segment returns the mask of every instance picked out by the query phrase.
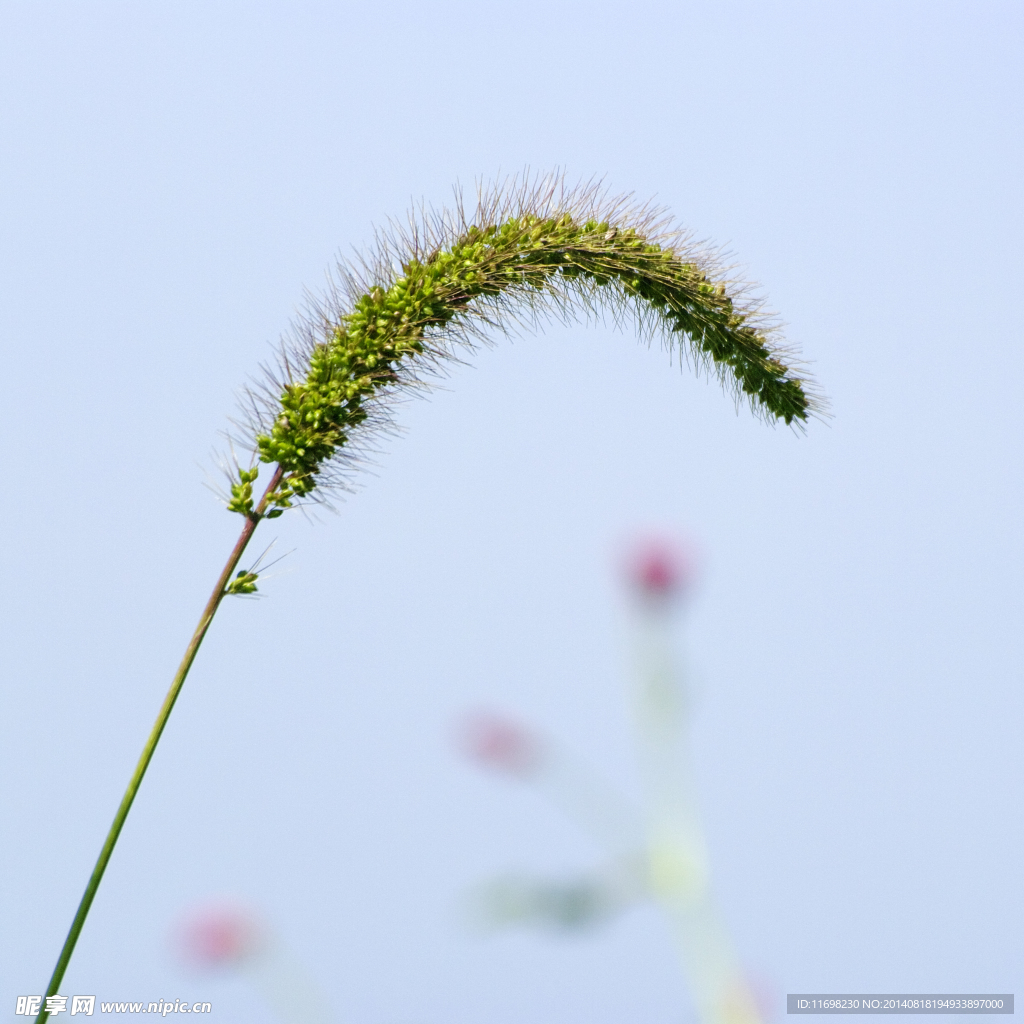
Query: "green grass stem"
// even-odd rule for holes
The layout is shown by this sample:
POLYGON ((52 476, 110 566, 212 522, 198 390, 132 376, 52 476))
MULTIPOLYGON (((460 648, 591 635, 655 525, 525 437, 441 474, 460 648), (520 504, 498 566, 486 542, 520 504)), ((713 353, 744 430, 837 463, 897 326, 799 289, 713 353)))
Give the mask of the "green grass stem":
POLYGON ((270 501, 270 497, 280 483, 283 471, 279 468, 271 479, 261 500, 250 515, 246 516, 242 531, 218 579, 164 700, 109 830, 81 900, 47 988, 42 1007, 36 1019, 36 1024, 43 1024, 50 1015, 46 1008, 46 997, 57 994, 66 970, 121 831, 176 701, 202 642, 228 589, 233 573, 270 501))

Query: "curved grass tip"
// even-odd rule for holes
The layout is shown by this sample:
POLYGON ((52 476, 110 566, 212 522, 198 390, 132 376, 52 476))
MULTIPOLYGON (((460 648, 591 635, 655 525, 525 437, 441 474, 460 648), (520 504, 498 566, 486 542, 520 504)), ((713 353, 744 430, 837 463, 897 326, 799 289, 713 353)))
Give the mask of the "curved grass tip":
POLYGON ((453 209, 422 210, 378 235, 373 253, 339 267, 325 295, 313 299, 282 345, 279 366, 245 394, 247 442, 260 462, 279 464, 284 474, 267 507, 273 513, 290 506, 294 499, 319 499, 333 487, 345 487, 350 471, 369 450, 375 432, 390 427, 388 398, 435 372, 462 347, 553 315, 562 321, 603 311, 632 318, 642 336, 658 335, 693 361, 696 369, 712 372, 768 419, 799 425, 821 407, 788 352, 777 343, 777 328, 744 286, 728 279, 714 252, 694 243, 662 209, 611 196, 598 182, 569 188, 561 175, 525 176, 478 189, 475 203, 466 204, 458 188, 453 209))

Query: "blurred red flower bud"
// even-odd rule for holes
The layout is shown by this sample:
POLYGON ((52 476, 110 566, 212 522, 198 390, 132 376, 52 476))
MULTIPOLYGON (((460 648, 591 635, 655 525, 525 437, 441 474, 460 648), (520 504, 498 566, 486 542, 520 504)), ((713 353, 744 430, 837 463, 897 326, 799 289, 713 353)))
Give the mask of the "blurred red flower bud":
POLYGON ((468 717, 463 723, 460 732, 460 745, 467 755, 487 766, 519 776, 525 776, 538 767, 542 758, 542 744, 538 737, 516 721, 490 713, 478 713, 468 717))
POLYGON ((691 584, 694 574, 691 560, 683 555, 677 547, 661 539, 650 539, 636 546, 629 563, 629 578, 634 587, 643 594, 651 597, 666 598, 685 590, 691 584))
POLYGON ((266 936, 264 928, 252 913, 236 907, 212 907, 201 910, 186 920, 179 930, 178 944, 181 955, 191 966, 205 968, 237 966, 260 951, 265 946, 266 936))

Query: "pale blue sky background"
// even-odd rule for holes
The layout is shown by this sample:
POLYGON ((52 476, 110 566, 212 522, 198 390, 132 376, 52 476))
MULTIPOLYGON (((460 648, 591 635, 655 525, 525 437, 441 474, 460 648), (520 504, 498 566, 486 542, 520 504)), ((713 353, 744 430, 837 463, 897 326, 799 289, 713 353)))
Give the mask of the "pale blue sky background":
POLYGON ((187 907, 227 893, 258 903, 333 999, 338 1024, 682 1022, 691 1011, 657 912, 640 908, 601 932, 570 940, 520 933, 485 940, 466 931, 458 909, 467 885, 509 867, 571 874, 597 863, 598 851, 531 792, 478 773, 452 750, 451 724, 468 705, 496 705, 544 727, 630 792, 636 786, 625 698, 629 626, 615 566, 624 542, 651 527, 695 538, 704 572, 679 633, 702 694, 693 737, 718 894, 743 961, 777 991, 1024 991, 1021 861, 1021 449, 1022 7, 1012 3, 312 3, 31 3, 0 10, 0 324, 5 452, 0 889, 0 1014, 12 1012, 16 994, 42 991, 96 853, 185 642, 238 527, 202 485, 237 392, 337 253, 368 243, 374 226, 419 200, 446 203, 454 181, 553 166, 665 204, 699 235, 727 245, 767 293, 831 399, 835 418, 802 436, 764 426, 709 385, 613 329, 559 327, 481 353, 430 400, 407 405, 398 437, 338 517, 283 519, 266 530, 290 556, 260 602, 230 602, 204 646, 119 845, 64 987, 113 999, 210 998, 224 1023, 268 1020, 239 983, 186 977, 166 951, 170 926, 187 907))

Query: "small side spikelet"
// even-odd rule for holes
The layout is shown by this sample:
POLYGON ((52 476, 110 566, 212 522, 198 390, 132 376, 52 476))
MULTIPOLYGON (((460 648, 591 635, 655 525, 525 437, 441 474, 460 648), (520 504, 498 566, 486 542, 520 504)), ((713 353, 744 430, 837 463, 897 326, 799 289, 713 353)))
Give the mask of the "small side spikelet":
POLYGON ((748 398, 756 410, 786 423, 805 421, 815 405, 804 384, 770 342, 771 326, 720 279, 711 256, 694 246, 657 211, 610 199, 597 187, 568 190, 560 177, 519 181, 480 195, 474 210, 436 213, 378 240, 376 257, 363 261, 362 273, 340 266, 341 287, 314 304, 283 353, 280 372, 250 396, 251 442, 260 461, 279 464, 285 474, 270 503, 278 510, 344 480, 340 474, 371 430, 389 422, 382 400, 399 386, 416 383, 421 372, 452 356, 456 346, 551 312, 565 319, 601 308, 634 313, 641 331, 660 334, 748 398))

